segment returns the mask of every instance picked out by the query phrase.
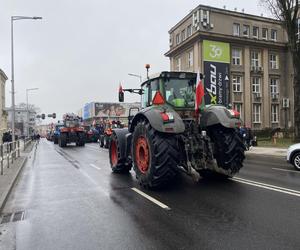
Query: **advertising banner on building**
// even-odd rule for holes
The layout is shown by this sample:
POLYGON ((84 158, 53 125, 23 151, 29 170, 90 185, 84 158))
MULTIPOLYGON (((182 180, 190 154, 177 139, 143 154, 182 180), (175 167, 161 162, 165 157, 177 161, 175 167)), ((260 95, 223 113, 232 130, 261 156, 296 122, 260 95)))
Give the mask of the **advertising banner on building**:
POLYGON ((95 115, 96 117, 111 118, 125 117, 127 118, 129 114, 129 109, 133 107, 140 107, 140 103, 95 103, 95 115))
POLYGON ((229 78, 230 74, 229 70, 230 64, 230 47, 229 43, 220 42, 204 40, 203 43, 203 51, 204 71, 205 79, 204 77, 205 100, 205 105, 212 104, 219 104, 227 106, 229 102, 229 78))
POLYGON ((85 105, 83 109, 83 120, 85 120, 91 118, 93 116, 92 111, 93 103, 89 103, 85 104, 85 105))

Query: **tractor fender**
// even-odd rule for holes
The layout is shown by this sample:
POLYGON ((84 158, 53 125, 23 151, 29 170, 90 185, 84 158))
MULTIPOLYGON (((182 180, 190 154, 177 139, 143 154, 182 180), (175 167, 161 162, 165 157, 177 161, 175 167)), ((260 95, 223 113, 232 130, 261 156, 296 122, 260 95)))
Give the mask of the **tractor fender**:
POLYGON ((131 138, 130 134, 127 128, 122 128, 124 129, 113 129, 113 134, 117 137, 118 143, 118 150, 120 154, 120 158, 123 159, 123 158, 127 158, 130 152, 131 138))
POLYGON ((233 117, 229 110, 225 107, 220 105, 214 105, 205 109, 201 112, 200 125, 202 128, 215 125, 220 124, 224 127, 229 128, 238 128, 241 124, 241 120, 235 117, 233 117))
POLYGON ((161 105, 163 106, 152 106, 144 109, 137 113, 133 119, 130 125, 129 132, 133 133, 135 127, 140 120, 144 120, 146 119, 155 130, 159 132, 166 133, 176 134, 183 133, 185 130, 185 126, 181 118, 178 114, 178 113, 166 105, 161 105), (161 113, 165 112, 171 114, 172 118, 170 121, 164 122, 161 113))

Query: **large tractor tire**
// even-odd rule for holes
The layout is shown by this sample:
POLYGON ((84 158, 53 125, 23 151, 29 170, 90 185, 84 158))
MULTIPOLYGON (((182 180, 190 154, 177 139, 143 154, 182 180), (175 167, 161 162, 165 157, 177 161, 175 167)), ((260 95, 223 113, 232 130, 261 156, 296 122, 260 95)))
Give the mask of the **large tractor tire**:
POLYGON ((61 133, 58 139, 59 146, 62 147, 66 147, 67 143, 67 135, 65 133, 61 133))
POLYGON ((78 138, 79 136, 78 141, 78 146, 83 147, 81 146, 85 146, 85 137, 84 133, 78 133, 78 138))
POLYGON ((224 174, 216 173, 209 171, 204 171, 199 173, 204 177, 209 177, 214 176, 219 178, 222 177, 231 177, 235 174, 239 172, 239 171, 243 166, 243 162, 245 158, 245 153, 244 155, 245 147, 242 138, 240 134, 237 129, 226 128, 220 125, 209 128, 209 132, 211 139, 214 144, 214 156, 217 162, 218 167, 228 172, 228 174, 224 174))
POLYGON ((134 170, 136 174, 136 177, 141 185, 146 188, 159 188, 164 186, 170 182, 174 178, 178 171, 177 165, 179 161, 180 153, 176 136, 164 133, 160 133, 153 129, 149 123, 145 121, 141 121, 136 126, 133 133, 132 144, 132 154, 134 170))
POLYGON ((104 136, 104 148, 107 148, 108 150, 110 143, 110 136, 104 136))
MULTIPOLYGON (((111 166, 112 171, 115 173, 127 173, 131 170, 132 166, 132 164, 130 160, 121 156, 121 146, 122 148, 121 142, 120 142, 115 134, 114 133, 111 137, 111 141, 109 147, 109 158, 111 166)), ((125 142, 123 142, 123 143, 127 143, 125 142)))
POLYGON ((105 147, 104 146, 104 137, 102 134, 99 139, 99 143, 101 148, 105 147))

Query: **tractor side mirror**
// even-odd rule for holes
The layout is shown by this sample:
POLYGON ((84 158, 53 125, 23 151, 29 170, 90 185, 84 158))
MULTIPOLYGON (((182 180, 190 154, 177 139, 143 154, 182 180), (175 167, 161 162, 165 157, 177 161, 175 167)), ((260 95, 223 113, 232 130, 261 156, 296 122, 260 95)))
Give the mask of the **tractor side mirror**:
POLYGON ((124 102, 124 92, 123 91, 119 91, 119 102, 124 102))

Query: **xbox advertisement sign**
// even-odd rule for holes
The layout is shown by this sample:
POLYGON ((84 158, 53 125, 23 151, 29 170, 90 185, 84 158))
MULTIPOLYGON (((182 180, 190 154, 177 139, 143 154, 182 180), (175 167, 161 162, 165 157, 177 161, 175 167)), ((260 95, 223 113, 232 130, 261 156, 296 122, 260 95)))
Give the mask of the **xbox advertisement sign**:
POLYGON ((204 67, 204 71, 205 79, 204 77, 205 100, 205 105, 214 104, 218 104, 226 106, 229 104, 229 93, 230 95, 229 86, 229 79, 230 73, 229 69, 230 65, 230 48, 229 43, 218 42, 205 40, 203 41, 204 67))

